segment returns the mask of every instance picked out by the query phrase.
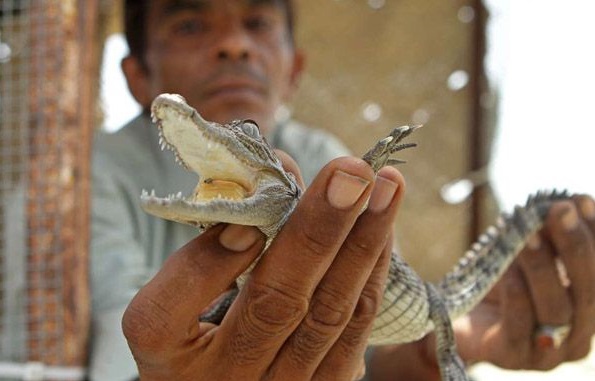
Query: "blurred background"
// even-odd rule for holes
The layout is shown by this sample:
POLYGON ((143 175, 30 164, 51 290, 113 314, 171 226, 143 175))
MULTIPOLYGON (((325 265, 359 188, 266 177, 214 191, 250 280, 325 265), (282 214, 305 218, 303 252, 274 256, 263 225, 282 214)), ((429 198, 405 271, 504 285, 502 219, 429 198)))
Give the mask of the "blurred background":
MULTIPOLYGON (((299 0, 297 43, 307 52, 307 68, 295 100, 278 113, 280 118, 290 117, 335 133, 359 156, 397 124, 424 124, 412 138, 420 146, 399 156, 409 162, 401 167, 408 181, 407 197, 395 228, 403 256, 428 280, 437 280, 483 230, 494 221, 500 208, 508 210, 538 189, 562 188, 595 194, 595 181, 591 175, 594 122, 587 116, 594 103, 595 80, 593 47, 595 4, 591 0, 541 1, 473 0, 299 0)), ((26 364, 45 363, 58 379, 83 380, 89 309, 86 277, 88 230, 89 157, 92 132, 96 127, 114 131, 140 111, 126 88, 118 63, 127 51, 122 32, 119 0, 0 0, 0 379, 18 379, 26 364)), ((548 373, 509 374, 482 364, 474 370, 478 380, 553 379, 592 380, 595 375, 595 358, 548 373)))

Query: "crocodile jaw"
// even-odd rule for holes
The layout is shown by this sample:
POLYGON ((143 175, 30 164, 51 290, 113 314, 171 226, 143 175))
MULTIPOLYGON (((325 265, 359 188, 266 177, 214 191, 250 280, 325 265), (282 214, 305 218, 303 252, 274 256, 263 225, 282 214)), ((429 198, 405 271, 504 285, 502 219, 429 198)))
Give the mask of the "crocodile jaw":
POLYGON ((178 95, 170 94, 163 94, 154 101, 152 108, 152 115, 154 120, 158 122, 161 148, 170 150, 174 153, 177 162, 200 176, 201 180, 197 186, 194 196, 194 201, 206 201, 221 197, 228 199, 242 199, 254 192, 256 183, 257 169, 251 166, 247 160, 241 160, 238 155, 232 152, 234 135, 229 131, 225 130, 223 126, 206 121, 178 95))
POLYGON ((225 126, 206 121, 178 95, 162 94, 154 100, 152 107, 153 120, 158 123, 161 148, 171 150, 174 154, 177 162, 189 170, 198 174, 200 179, 193 194, 187 196, 179 194, 161 197, 143 190, 141 197, 141 204, 144 210, 159 217, 205 228, 220 222, 235 223, 260 227, 263 231, 281 225, 299 197, 299 190, 292 176, 285 173, 280 162, 268 148, 267 143, 259 136, 247 136, 237 126, 229 125, 225 126), (292 190, 283 194, 279 194, 279 189, 292 190))

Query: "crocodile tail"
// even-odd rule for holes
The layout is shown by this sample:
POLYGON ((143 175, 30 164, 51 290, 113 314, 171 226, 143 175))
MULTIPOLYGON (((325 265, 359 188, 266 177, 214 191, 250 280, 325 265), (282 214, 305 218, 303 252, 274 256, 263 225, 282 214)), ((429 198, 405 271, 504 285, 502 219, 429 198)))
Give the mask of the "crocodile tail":
POLYGON ((452 320, 468 312, 485 296, 506 270, 524 246, 530 236, 538 231, 543 225, 552 202, 570 198, 567 191, 555 191, 539 192, 530 196, 524 206, 517 206, 511 215, 501 215, 496 224, 488 229, 443 279, 437 286, 438 290, 442 293, 452 320))

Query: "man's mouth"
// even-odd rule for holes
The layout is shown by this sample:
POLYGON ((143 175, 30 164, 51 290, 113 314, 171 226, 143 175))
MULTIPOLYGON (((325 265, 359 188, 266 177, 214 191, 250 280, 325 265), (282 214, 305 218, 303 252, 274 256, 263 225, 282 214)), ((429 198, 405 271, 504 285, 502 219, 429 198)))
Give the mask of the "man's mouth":
POLYGON ((253 81, 244 79, 224 78, 214 82, 207 90, 207 95, 210 97, 243 98, 263 97, 265 93, 265 87, 262 85, 253 81))
POLYGON ((218 87, 208 92, 209 97, 227 97, 232 98, 261 97, 265 93, 261 90, 253 86, 237 84, 232 84, 218 87))
POLYGON ((261 98, 266 95, 268 87, 268 82, 266 76, 259 74, 254 70, 246 66, 226 66, 213 74, 202 86, 206 95, 210 98, 224 97, 230 99, 239 99, 237 100, 248 99, 261 98))

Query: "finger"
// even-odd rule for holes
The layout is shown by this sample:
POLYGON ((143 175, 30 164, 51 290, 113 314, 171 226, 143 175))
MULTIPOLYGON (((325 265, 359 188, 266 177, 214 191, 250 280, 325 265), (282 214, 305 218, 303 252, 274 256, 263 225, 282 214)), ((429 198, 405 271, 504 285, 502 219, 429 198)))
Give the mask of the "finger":
MULTIPOLYGON (((567 289, 559 279, 556 257, 549 241, 536 234, 529 239, 524 251, 519 255, 519 265, 523 272, 531 297, 536 320, 533 324, 533 333, 539 326, 556 326, 570 324, 572 317, 572 303, 570 295, 567 289)), ((564 360, 564 353, 555 347, 550 337, 538 335, 534 333, 531 359, 533 367, 540 370, 550 370, 564 360)))
POLYGON ((233 225, 223 225, 212 228, 193 240, 173 254, 165 261, 160 271, 137 294, 127 308, 123 320, 123 329, 131 347, 141 346, 145 352, 157 354, 181 342, 186 342, 198 333, 198 317, 202 310, 224 291, 228 289, 231 283, 254 261, 264 244, 263 234, 255 228, 233 225))
POLYGON ((572 317, 572 303, 568 291, 558 279, 558 273, 555 254, 548 241, 543 240, 537 233, 530 238, 528 243, 517 259, 526 280, 532 298, 537 320, 536 324, 558 325, 569 324, 572 317))
POLYGON ((391 236, 393 223, 401 193, 396 193, 403 181, 398 171, 393 168, 387 168, 378 174, 367 211, 359 218, 332 265, 318 286, 311 301, 308 313, 300 325, 284 345, 271 370, 272 374, 285 377, 310 379, 316 370, 316 378, 327 379, 331 376, 337 379, 352 379, 358 370, 354 366, 363 355, 371 325, 381 302, 387 273, 390 248, 387 242, 391 236), (378 259, 383 251, 385 254, 379 269, 371 278, 372 271, 377 267, 378 259), (332 345, 334 349, 327 355, 332 345))
POLYGON ((301 189, 305 189, 305 184, 301 172, 297 163, 290 155, 279 149, 275 149, 274 151, 281 161, 283 166, 284 170, 293 174, 296 178, 301 189))
MULTIPOLYGON (((575 197, 575 202, 578 207, 582 218, 589 230, 592 241, 595 241, 595 202, 592 197, 585 195, 580 195, 575 197)), ((592 307, 590 316, 586 319, 592 323, 592 328, 591 332, 588 331, 583 333, 582 342, 577 342, 569 353, 568 360, 576 360, 584 358, 591 352, 592 338, 595 333, 595 307, 592 307)), ((591 300, 591 305, 595 304, 595 300, 591 300)), ((592 287, 595 287, 595 282, 592 282, 592 287)), ((595 255, 593 252, 591 256, 595 255)))
POLYGON ((513 264, 501 280, 500 290, 502 303, 501 308, 501 323, 487 339, 493 342, 487 345, 491 348, 489 361, 494 361, 497 365, 512 369, 517 369, 528 364, 531 360, 533 345, 533 335, 535 324, 535 312, 532 305, 530 292, 520 268, 513 264))
POLYGON ((234 304, 223 321, 213 344, 224 357, 231 359, 237 364, 242 364, 243 378, 258 377, 264 373, 285 341, 301 321, 307 312, 312 294, 334 259, 370 195, 374 174, 370 167, 360 159, 342 158, 331 162, 322 170, 305 193, 296 209, 258 263, 234 304))
POLYGON ((370 334, 380 306, 381 306, 392 249, 390 243, 386 247, 363 290, 357 303, 351 319, 316 371, 314 379, 324 380, 332 379, 334 375, 339 375, 338 379, 358 379, 362 377, 361 370, 353 366, 364 356, 370 334))
POLYGON ((564 265, 570 281, 570 289, 573 305, 573 311, 572 330, 569 337, 563 345, 567 344, 570 356, 574 356, 573 352, 578 351, 578 347, 584 347, 584 342, 590 338, 594 331, 595 301, 595 285, 593 281, 595 277, 595 241, 592 231, 582 219, 579 211, 573 202, 558 202, 552 206, 547 221, 547 227, 551 235, 552 242, 564 265))
POLYGON ((585 195, 576 196, 574 200, 579 210, 581 216, 584 222, 590 231, 591 232, 591 236, 595 236, 595 202, 592 197, 585 195))

